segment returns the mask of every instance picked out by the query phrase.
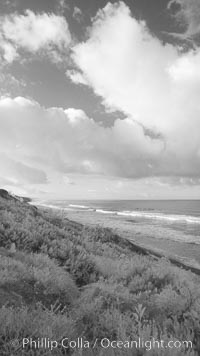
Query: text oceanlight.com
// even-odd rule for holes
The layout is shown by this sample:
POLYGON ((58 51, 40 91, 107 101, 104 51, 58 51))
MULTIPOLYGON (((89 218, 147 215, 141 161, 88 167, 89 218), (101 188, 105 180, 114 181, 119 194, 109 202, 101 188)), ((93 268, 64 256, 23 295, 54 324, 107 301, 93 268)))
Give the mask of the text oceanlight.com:
POLYGON ((115 349, 144 349, 148 351, 155 349, 167 349, 165 348, 174 349, 187 349, 192 348, 192 341, 172 340, 156 340, 154 337, 150 340, 146 340, 139 338, 136 340, 111 340, 107 338, 97 339, 93 342, 88 341, 82 338, 78 338, 75 340, 71 340, 66 337, 59 341, 48 339, 50 338, 40 338, 36 339, 28 338, 23 338, 22 343, 22 347, 23 349, 27 348, 35 350, 36 349, 43 349, 52 350, 57 348, 72 349, 86 349, 100 347, 106 349, 110 348, 115 349))

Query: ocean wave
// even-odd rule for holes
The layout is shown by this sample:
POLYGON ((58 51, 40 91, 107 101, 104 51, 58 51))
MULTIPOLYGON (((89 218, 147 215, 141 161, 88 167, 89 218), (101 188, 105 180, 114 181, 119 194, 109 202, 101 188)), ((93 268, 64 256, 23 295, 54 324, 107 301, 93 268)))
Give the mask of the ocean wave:
POLYGON ((81 205, 69 204, 69 207, 83 209, 90 209, 90 207, 89 206, 81 205))
POLYGON ((118 212, 114 211, 109 211, 101 209, 98 209, 94 210, 98 213, 107 214, 115 214, 118 212))
POLYGON ((117 212, 117 215, 122 216, 129 216, 133 217, 144 218, 154 220, 163 220, 171 222, 180 222, 196 224, 200 224, 200 218, 198 217, 183 215, 173 214, 153 213, 142 212, 134 211, 124 211, 120 212, 117 212))
POLYGON ((84 209, 88 211, 94 211, 98 213, 105 214, 122 216, 127 217, 133 217, 142 219, 142 218, 146 219, 155 220, 160 220, 168 222, 195 224, 200 224, 200 217, 198 217, 187 215, 171 214, 167 214, 156 212, 138 211, 140 210, 128 211, 120 211, 106 210, 102 208, 93 208, 89 206, 81 205, 70 204, 69 207, 81 209, 84 209))
POLYGON ((128 217, 143 218, 153 220, 162 220, 170 222, 176 222, 192 224, 200 224, 200 217, 198 217, 186 215, 173 214, 155 213, 143 211, 115 211, 100 209, 96 209, 96 212, 104 214, 116 215, 121 216, 128 217))
POLYGON ((136 210, 126 210, 120 211, 106 210, 100 207, 96 208, 91 206, 78 204, 71 204, 64 206, 59 206, 59 204, 54 205, 45 201, 35 202, 33 201, 29 204, 35 205, 61 210, 81 210, 90 212, 94 212, 103 214, 116 215, 123 217, 129 217, 141 219, 147 219, 155 221, 162 221, 174 223, 200 224, 200 217, 191 216, 191 215, 169 214, 159 212, 155 212, 143 210, 142 211, 136 210))

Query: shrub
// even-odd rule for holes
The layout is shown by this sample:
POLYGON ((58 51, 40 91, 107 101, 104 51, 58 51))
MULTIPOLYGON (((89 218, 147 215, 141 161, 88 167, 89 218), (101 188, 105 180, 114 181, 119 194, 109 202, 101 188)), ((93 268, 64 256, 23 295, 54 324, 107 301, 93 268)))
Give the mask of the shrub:
MULTIPOLYGON (((55 314, 53 310, 44 310, 39 304, 34 310, 26 308, 28 307, 18 308, 6 307, 0 308, 0 341, 1 355, 8 356, 13 355, 17 356, 26 355, 33 355, 33 352, 26 347, 26 349, 22 350, 22 338, 31 338, 35 340, 47 337, 48 339, 60 341, 64 336, 73 339, 73 326, 74 324, 71 318, 65 314, 57 313, 55 314), (19 347, 12 344, 12 340, 19 340, 19 347)), ((39 351, 35 351, 34 355, 52 355, 52 352, 44 349, 39 351)), ((54 351, 54 355, 64 355, 59 349, 54 351)))
POLYGON ((50 260, 48 256, 44 255, 17 253, 16 258, 7 257, 5 256, 0 259, 0 286, 5 288, 19 293, 25 301, 34 302, 39 300, 49 305, 58 298, 62 304, 72 304, 78 295, 78 290, 69 274, 65 270, 58 266, 56 262, 52 260, 50 260))

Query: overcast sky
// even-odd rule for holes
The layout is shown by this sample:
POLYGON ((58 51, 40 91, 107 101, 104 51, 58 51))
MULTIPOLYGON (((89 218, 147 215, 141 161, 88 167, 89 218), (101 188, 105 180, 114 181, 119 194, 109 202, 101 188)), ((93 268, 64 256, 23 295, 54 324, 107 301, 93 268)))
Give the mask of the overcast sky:
POLYGON ((18 194, 42 198, 79 199, 200 199, 200 0, 129 0, 123 1, 87 0, 1 0, 0 9, 0 186, 18 194))

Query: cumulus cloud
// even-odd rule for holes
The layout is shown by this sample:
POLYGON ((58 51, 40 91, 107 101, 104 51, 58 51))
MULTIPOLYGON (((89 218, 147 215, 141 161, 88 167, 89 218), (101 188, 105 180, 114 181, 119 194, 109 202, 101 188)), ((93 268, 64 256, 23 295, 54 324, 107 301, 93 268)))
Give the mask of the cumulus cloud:
POLYGON ((21 51, 24 51, 35 54, 41 53, 45 53, 56 61, 61 60, 61 54, 65 53, 71 41, 71 37, 67 22, 64 17, 58 15, 42 13, 43 14, 36 14, 30 10, 26 10, 24 14, 20 15, 16 13, 2 17, 1 16, 0 37, 0 45, 3 58, 6 62, 10 63, 20 56, 21 51))
MULTIPOLYGON (((71 108, 44 108, 32 100, 23 97, 11 98, 0 98, 0 152, 9 161, 9 170, 4 159, 4 173, 1 178, 10 179, 10 174, 16 180, 29 180, 31 175, 36 184, 48 182, 51 177, 63 176, 66 185, 70 182, 69 174, 109 177, 134 178, 161 177, 164 183, 166 178, 180 185, 198 185, 200 176, 200 109, 199 103, 200 81, 200 53, 198 49, 182 54, 173 45, 165 45, 150 34, 144 22, 139 22, 133 18, 128 7, 122 2, 115 4, 109 4, 95 16, 86 42, 76 44, 73 48, 73 58, 76 68, 67 73, 75 83, 90 86, 96 94, 101 97, 108 112, 118 110, 124 113, 125 119, 117 118, 111 127, 104 127, 96 122, 94 118, 89 118, 84 111, 71 108)), ((31 50, 39 51, 40 46, 35 43, 31 50)), ((96 186, 86 187, 95 191, 96 186)), ((116 189, 121 188, 121 182, 116 189)))
POLYGON ((111 110, 121 110, 137 119, 145 125, 160 128, 161 125, 166 126, 166 116, 160 115, 168 108, 170 101, 169 93, 170 89, 170 80, 167 69, 172 65, 177 58, 177 53, 176 49, 169 45, 163 46, 158 39, 151 36, 148 31, 143 22, 139 22, 132 18, 130 11, 124 3, 114 4, 107 4, 103 10, 99 11, 90 30, 89 38, 86 42, 76 45, 73 49, 73 59, 79 71, 77 77, 73 71, 71 79, 75 79, 76 84, 80 75, 80 71, 82 71, 82 84, 86 81, 94 90, 96 94, 102 97, 105 105, 111 110))
POLYGON ((145 135, 142 127, 128 118, 122 121, 118 119, 111 128, 105 128, 101 126, 92 119, 88 118, 84 112, 80 110, 70 108, 66 110, 59 108, 54 108, 44 109, 37 103, 21 97, 13 99, 7 98, 1 99, 0 104, 0 150, 10 158, 14 157, 16 161, 20 162, 38 169, 44 168, 64 173, 75 173, 113 175, 136 177, 146 175, 152 170, 148 165, 150 160, 156 162, 163 147, 163 141, 153 139, 145 135))
MULTIPOLYGON (((160 176, 195 177, 200 176, 199 156, 194 155, 199 147, 199 140, 198 146, 194 146, 194 152, 189 150, 186 155, 176 147, 168 149, 162 137, 155 137, 144 130, 142 126, 129 117, 122 120, 118 118, 110 128, 105 128, 86 115, 82 110, 55 108, 44 109, 36 102, 20 97, 13 99, 4 97, 0 101, 0 148, 2 169, 0 176, 9 178, 11 174, 17 180, 22 179, 39 184, 47 182, 49 173, 59 173, 66 177, 70 173, 93 175, 111 176, 129 178, 136 178, 160 176)), ((200 135, 198 130, 197 138, 200 135)))
MULTIPOLYGON (((80 83, 85 83, 92 88, 97 95, 101 96, 104 104, 108 110, 119 110, 125 113, 133 123, 126 132, 127 136, 134 146, 138 148, 138 142, 134 134, 138 129, 134 122, 139 123, 147 133, 151 132, 156 137, 162 138, 164 147, 163 153, 154 158, 152 166, 152 174, 166 174, 199 175, 200 135, 200 124, 199 120, 200 114, 199 100, 200 84, 200 49, 182 54, 173 45, 161 43, 158 39, 151 35, 144 22, 139 22, 133 18, 128 7, 122 2, 116 4, 108 3, 103 10, 99 11, 93 21, 87 40, 74 46, 73 51, 73 60, 77 67, 78 75, 73 74, 70 78, 77 83, 80 77, 80 83)), ((160 140, 150 140, 148 151, 150 152, 149 161, 151 161, 151 145, 160 140)), ((117 122, 124 128, 125 123, 127 128, 129 124, 125 122, 117 122)), ((138 161, 144 157, 140 150, 138 161)))

